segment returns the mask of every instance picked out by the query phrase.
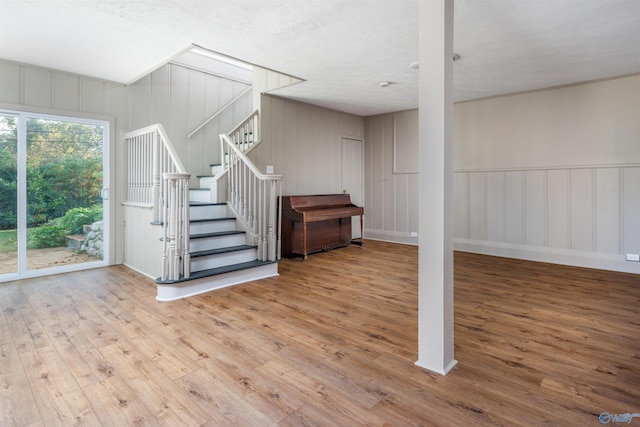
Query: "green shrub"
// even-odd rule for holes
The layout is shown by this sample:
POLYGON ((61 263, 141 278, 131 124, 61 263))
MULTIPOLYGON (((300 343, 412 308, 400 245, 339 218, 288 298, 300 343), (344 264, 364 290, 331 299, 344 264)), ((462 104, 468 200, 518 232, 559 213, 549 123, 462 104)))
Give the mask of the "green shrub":
POLYGON ((72 234, 81 234, 84 225, 88 225, 98 221, 102 220, 102 205, 94 205, 87 208, 73 208, 66 212, 64 216, 53 220, 44 225, 28 230, 27 245, 28 249, 34 249, 65 246, 65 236, 72 234))
POLYGON ((27 241, 27 249, 34 249, 65 246, 65 235, 67 235, 65 228, 56 224, 53 220, 51 223, 35 228, 29 230, 27 241))
POLYGON ((88 225, 101 220, 103 214, 102 205, 97 204, 87 208, 83 207, 75 208, 68 210, 63 217, 59 219, 59 222, 62 227, 67 230, 68 234, 81 234, 84 225, 88 225))

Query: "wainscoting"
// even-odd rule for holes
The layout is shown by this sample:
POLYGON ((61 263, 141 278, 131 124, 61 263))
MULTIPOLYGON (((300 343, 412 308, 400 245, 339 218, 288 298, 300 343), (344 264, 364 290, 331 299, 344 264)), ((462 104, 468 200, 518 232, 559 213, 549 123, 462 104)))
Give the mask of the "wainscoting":
POLYGON ((640 273, 640 263, 626 262, 624 253, 640 253, 640 189, 640 164, 611 166, 563 167, 542 169, 455 171, 454 176, 454 236, 456 249, 495 255, 636 273, 640 273))

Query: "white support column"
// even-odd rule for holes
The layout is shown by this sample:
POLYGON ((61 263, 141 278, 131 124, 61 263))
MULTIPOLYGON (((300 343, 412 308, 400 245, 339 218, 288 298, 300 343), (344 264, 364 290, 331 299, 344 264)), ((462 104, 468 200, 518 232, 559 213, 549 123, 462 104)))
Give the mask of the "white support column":
POLYGON ((418 358, 417 365, 445 376, 458 362, 454 359, 453 300, 452 187, 452 93, 453 39, 453 0, 420 0, 419 23, 420 27, 419 44, 420 69, 419 74, 419 173, 420 196, 419 203, 419 249, 418 358))

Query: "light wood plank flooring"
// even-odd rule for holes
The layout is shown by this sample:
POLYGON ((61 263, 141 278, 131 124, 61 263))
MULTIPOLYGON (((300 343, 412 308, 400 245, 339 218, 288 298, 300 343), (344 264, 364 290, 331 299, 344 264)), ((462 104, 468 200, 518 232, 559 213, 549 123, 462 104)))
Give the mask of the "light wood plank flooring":
POLYGON ((188 426, 346 426, 369 425, 385 426, 434 425, 448 426, 519 425, 599 426, 598 415, 604 413, 640 413, 640 280, 639 276, 458 253, 455 258, 455 330, 457 366, 445 378, 416 367, 417 352, 417 247, 369 241, 364 248, 350 247, 312 256, 306 261, 282 260, 280 276, 170 303, 156 303, 154 282, 122 266, 0 284, 0 426, 114 426, 147 425, 188 426))

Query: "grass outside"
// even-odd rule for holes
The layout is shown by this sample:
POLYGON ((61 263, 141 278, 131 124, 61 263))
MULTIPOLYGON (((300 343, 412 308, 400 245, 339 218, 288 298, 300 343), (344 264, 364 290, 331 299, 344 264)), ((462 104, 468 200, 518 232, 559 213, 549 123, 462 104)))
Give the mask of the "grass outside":
MULTIPOLYGON (((0 253, 17 252, 17 230, 0 230, 0 253)), ((27 238, 29 238, 32 229, 27 229, 27 238)))
POLYGON ((17 230, 0 230, 0 253, 15 252, 17 249, 17 230))

